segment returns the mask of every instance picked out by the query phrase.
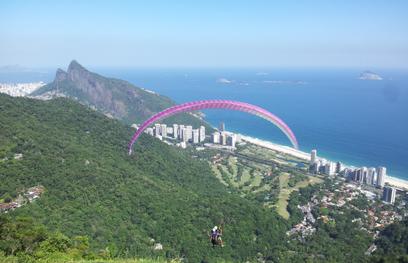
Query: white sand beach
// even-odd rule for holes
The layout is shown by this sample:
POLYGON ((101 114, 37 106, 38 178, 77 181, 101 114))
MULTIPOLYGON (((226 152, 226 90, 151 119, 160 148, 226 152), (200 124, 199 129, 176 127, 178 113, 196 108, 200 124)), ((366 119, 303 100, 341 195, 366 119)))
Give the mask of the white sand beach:
POLYGON ((385 183, 387 183, 392 186, 403 189, 408 190, 408 181, 406 180, 405 180, 390 176, 386 176, 385 181, 385 183))
MULTIPOLYGON (((286 154, 308 161, 310 160, 310 154, 290 147, 277 144, 267 141, 240 134, 242 140, 256 145, 276 151, 286 154)), ((387 183, 392 186, 403 189, 408 190, 408 181, 394 177, 390 176, 386 176, 385 181, 385 183, 387 183)), ((347 166, 350 167, 352 166, 347 166)))
POLYGON ((298 158, 309 161, 310 159, 310 154, 290 147, 277 144, 267 141, 247 136, 241 134, 241 139, 247 142, 266 148, 280 152, 297 157, 298 158))

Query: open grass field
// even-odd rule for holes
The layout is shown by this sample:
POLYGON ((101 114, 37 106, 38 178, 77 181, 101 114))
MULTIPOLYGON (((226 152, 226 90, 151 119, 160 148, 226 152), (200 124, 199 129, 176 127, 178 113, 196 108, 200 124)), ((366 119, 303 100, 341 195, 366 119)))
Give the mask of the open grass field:
POLYGON ((278 198, 278 201, 275 206, 279 215, 286 219, 289 219, 289 214, 287 210, 288 202, 290 194, 294 191, 298 191, 300 188, 319 183, 323 182, 323 180, 317 177, 308 176, 307 179, 299 182, 293 187, 289 187, 288 184, 289 179, 290 175, 287 173, 281 173, 279 177, 279 184, 280 190, 278 198))
MULTIPOLYGON (((301 188, 310 185, 320 183, 324 180, 314 176, 306 176, 304 180, 298 181, 295 185, 289 186, 289 182, 291 179, 291 172, 283 172, 275 171, 268 165, 264 163, 246 159, 241 159, 231 155, 226 155, 224 160, 217 164, 211 166, 217 178, 224 184, 241 190, 243 195, 250 193, 256 193, 268 191, 274 191, 277 198, 271 201, 267 201, 263 204, 268 207, 275 207, 278 213, 285 219, 289 219, 289 214, 287 208, 290 195, 293 191, 297 191, 301 188), (263 180, 270 171, 273 171, 272 179, 263 184, 263 180)), ((240 153, 250 156, 254 156, 258 159, 271 160, 277 163, 293 168, 297 162, 303 163, 303 161, 294 157, 288 158, 288 157, 272 150, 252 145, 248 145, 239 149, 240 153)))
POLYGON ((231 186, 235 188, 239 188, 245 192, 267 190, 271 187, 265 185, 260 188, 261 183, 265 173, 271 169, 266 165, 262 164, 250 163, 246 160, 245 163, 241 163, 237 157, 231 156, 227 156, 226 162, 212 165, 212 169, 216 177, 225 185, 231 186), (240 167, 241 171, 239 175, 238 165, 240 167), (226 174, 227 178, 224 178, 226 174))
POLYGON ((227 186, 229 185, 222 177, 221 173, 218 167, 218 165, 212 165, 211 167, 217 179, 219 179, 221 183, 222 183, 227 186))
POLYGON ((289 174, 287 173, 282 173, 279 177, 279 188, 280 190, 278 198, 278 202, 276 203, 276 207, 278 214, 280 214, 283 218, 288 219, 290 215, 289 214, 287 210, 288 201, 290 194, 292 191, 288 188, 289 174))

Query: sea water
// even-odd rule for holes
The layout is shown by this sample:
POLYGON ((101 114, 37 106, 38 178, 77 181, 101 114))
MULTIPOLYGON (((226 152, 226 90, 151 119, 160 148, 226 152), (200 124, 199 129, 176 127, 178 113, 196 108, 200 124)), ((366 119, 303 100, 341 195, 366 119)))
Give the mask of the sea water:
MULTIPOLYGON (((167 96, 179 103, 196 100, 211 99, 225 99, 238 100, 254 104, 264 108, 275 114, 285 121, 293 131, 298 139, 301 150, 306 151, 316 148, 319 155, 331 160, 357 166, 386 166, 390 175, 408 180, 408 72, 397 70, 377 70, 384 80, 362 80, 358 78, 362 70, 356 69, 209 69, 148 70, 134 69, 111 70, 100 69, 107 75, 127 80, 136 85, 167 96)), ((214 126, 218 126, 220 122, 224 122, 227 130, 270 141, 281 144, 290 145, 289 141, 276 127, 264 120, 246 113, 223 110, 205 110, 206 120, 214 126)))

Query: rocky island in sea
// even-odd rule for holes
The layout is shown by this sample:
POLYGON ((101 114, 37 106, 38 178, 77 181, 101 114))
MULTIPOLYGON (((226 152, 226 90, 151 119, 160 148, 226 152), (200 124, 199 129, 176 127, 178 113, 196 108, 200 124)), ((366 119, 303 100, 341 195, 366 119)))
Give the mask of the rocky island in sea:
POLYGON ((378 74, 371 71, 365 71, 361 73, 359 77, 360 80, 383 80, 383 78, 379 75, 378 74))

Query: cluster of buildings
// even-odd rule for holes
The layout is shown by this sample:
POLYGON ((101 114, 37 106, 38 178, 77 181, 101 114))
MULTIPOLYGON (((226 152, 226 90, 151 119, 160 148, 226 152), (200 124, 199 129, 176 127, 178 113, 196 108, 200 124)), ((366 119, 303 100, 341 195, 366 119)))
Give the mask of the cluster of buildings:
POLYGON ((25 83, 0 83, 0 93, 4 93, 14 97, 20 97, 29 95, 31 93, 41 87, 45 85, 45 83, 40 81, 41 82, 25 83))
POLYGON ((355 168, 345 167, 339 162, 332 162, 318 157, 316 148, 311 151, 311 158, 309 167, 309 171, 315 174, 340 175, 346 178, 350 181, 356 182, 363 185, 367 185, 376 187, 380 188, 384 188, 383 197, 383 201, 393 204, 395 201, 396 189, 392 187, 385 187, 386 167, 365 167, 355 168))
POLYGON ((312 173, 317 174, 322 174, 333 175, 338 174, 344 170, 344 169, 343 165, 339 162, 332 162, 322 158, 318 158, 316 149, 311 150, 311 158, 309 167, 309 171, 312 173))
POLYGON ((7 212, 15 209, 21 206, 22 205, 17 202, 12 202, 8 203, 0 203, 0 213, 7 213, 7 212))
POLYGON ((38 198, 44 193, 45 189, 42 185, 38 185, 40 186, 36 186, 28 188, 24 193, 24 197, 26 197, 29 202, 31 202, 38 198))
POLYGON ((386 168, 384 167, 378 167, 376 168, 372 167, 366 168, 368 167, 360 167, 362 168, 350 169, 352 168, 347 168, 342 171, 342 175, 347 178, 351 181, 357 182, 361 184, 376 186, 382 188, 384 187, 386 174, 386 168))
POLYGON ((222 131, 217 131, 211 134, 211 141, 213 144, 217 144, 227 146, 231 146, 229 147, 235 148, 236 143, 238 143, 242 140, 241 139, 240 135, 234 134, 230 132, 222 131))
POLYGON ((10 211, 20 207, 27 203, 27 201, 30 203, 41 196, 45 189, 43 186, 40 185, 38 186, 31 187, 14 199, 9 202, 0 203, 0 213, 6 213, 10 211))
MULTIPOLYGON (((298 204, 298 208, 303 212, 303 220, 286 233, 289 236, 295 236, 303 240, 308 236, 312 235, 316 230, 316 223, 319 219, 324 223, 335 223, 335 219, 330 215, 321 215, 315 218, 312 211, 315 209, 327 208, 328 210, 337 209, 343 209, 343 208, 356 210, 366 215, 362 218, 357 218, 353 219, 353 222, 359 221, 361 224, 361 228, 364 229, 370 233, 375 237, 378 233, 378 229, 381 229, 397 220, 402 220, 402 215, 396 211, 396 209, 390 208, 383 205, 377 206, 376 202, 370 202, 368 208, 360 209, 353 205, 351 201, 359 198, 362 194, 367 195, 367 191, 363 190, 361 185, 358 185, 347 183, 338 182, 334 183, 337 185, 335 189, 323 189, 318 194, 314 194, 308 202, 308 203, 302 206, 298 204)), ((384 194, 395 196, 395 189, 391 191, 391 187, 384 186, 384 194)))
MULTIPOLYGON (((186 147, 187 143, 195 144, 199 144, 204 142, 206 138, 206 130, 204 126, 195 129, 190 125, 186 125, 176 124, 170 125, 157 123, 152 127, 146 128, 145 133, 155 137, 161 140, 166 139, 178 140, 177 146, 184 148, 186 147)), ((236 143, 240 143, 241 139, 240 135, 225 131, 225 124, 221 123, 220 126, 220 131, 216 131, 211 134, 210 138, 211 144, 222 146, 226 146, 231 148, 235 148, 236 143)), ((135 123, 131 126, 137 129, 138 127, 135 123)))
POLYGON ((172 126, 168 126, 165 124, 156 123, 153 127, 146 128, 145 132, 150 135, 154 136, 162 140, 165 138, 177 140, 181 141, 180 145, 185 147, 186 143, 190 143, 197 144, 202 143, 206 138, 206 130, 204 126, 200 126, 199 128, 195 129, 190 125, 185 125, 173 124, 172 126))
POLYGON ((312 213, 313 205, 309 203, 303 206, 298 205, 298 207, 302 212, 304 216, 302 221, 298 224, 294 225, 292 229, 286 232, 287 235, 290 236, 297 234, 299 236, 300 240, 301 241, 305 241, 306 237, 311 235, 317 230, 315 229, 314 225, 316 221, 312 213))
POLYGON ((231 148, 235 148, 236 143, 240 143, 241 141, 241 137, 239 134, 235 134, 230 132, 225 131, 225 124, 226 123, 222 122, 219 125, 219 129, 211 134, 211 141, 214 145, 227 146, 231 148))

